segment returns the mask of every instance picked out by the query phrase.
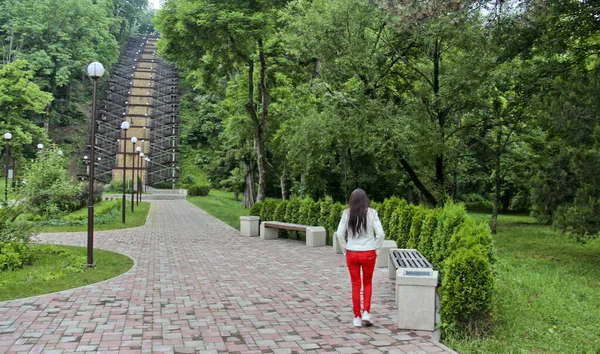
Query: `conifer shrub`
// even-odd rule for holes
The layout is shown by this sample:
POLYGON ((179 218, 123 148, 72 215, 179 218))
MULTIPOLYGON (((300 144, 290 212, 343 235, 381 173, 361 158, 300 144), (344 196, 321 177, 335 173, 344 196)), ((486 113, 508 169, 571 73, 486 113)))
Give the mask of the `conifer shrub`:
POLYGON ((325 226, 319 224, 321 208, 321 201, 317 201, 313 203, 312 204, 309 210, 309 218, 308 216, 309 224, 307 225, 314 226, 325 226))
POLYGON ((404 204, 396 210, 400 210, 398 217, 398 221, 396 235, 396 241, 399 248, 409 248, 408 243, 410 236, 410 230, 415 207, 412 205, 404 204))
POLYGON ((251 216, 260 216, 261 211, 263 206, 263 203, 261 202, 257 202, 251 207, 249 212, 251 216))
POLYGON ((414 248, 418 249, 419 242, 421 234, 421 230, 424 219, 427 213, 425 208, 418 206, 414 207, 414 211, 412 219, 409 233, 409 237, 407 243, 407 248, 414 248))
POLYGON ((419 237, 419 242, 417 248, 423 255, 423 256, 429 260, 433 260, 433 240, 437 226, 437 220, 439 213, 439 209, 424 209, 426 210, 424 218, 422 224, 419 237))
POLYGON ((437 226, 433 240, 433 252, 431 262, 439 267, 440 267, 442 262, 446 257, 446 250, 447 244, 457 228, 458 228, 467 216, 464 205, 460 203, 447 202, 440 211, 437 222, 437 226))
POLYGON ((292 197, 294 198, 290 199, 286 208, 286 212, 285 216, 286 222, 298 224, 299 222, 299 213, 301 205, 301 201, 302 200, 297 197, 292 197))
MULTIPOLYGON (((393 214, 403 201, 405 205, 406 201, 394 196, 390 198, 385 200, 384 200, 382 209, 383 213, 379 215, 385 233, 390 227, 390 223, 393 214)), ((395 239, 394 235, 390 233, 391 239, 395 239)))
POLYGON ((337 229, 342 216, 343 211, 345 210, 346 206, 341 204, 342 203, 334 203, 331 207, 331 212, 328 219, 326 228, 329 232, 329 236, 330 234, 332 238, 337 229))
POLYGON ((277 207, 278 203, 276 200, 271 199, 267 199, 263 204, 260 214, 260 219, 263 221, 273 221, 274 219, 275 211, 277 207))
POLYGON ((314 203, 314 201, 310 198, 304 198, 300 203, 299 213, 298 218, 298 223, 304 225, 308 225, 310 226, 311 209, 314 203))
POLYGON ((283 200, 278 203, 273 215, 273 220, 276 221, 283 222, 287 222, 285 218, 286 216, 286 209, 288 204, 288 200, 283 200))
MULTIPOLYGON (((440 311, 442 322, 441 327, 445 335, 458 332, 472 336, 485 331, 490 319, 494 282, 490 261, 488 257, 488 252, 483 245, 473 243, 472 247, 456 249, 444 263, 444 275, 440 289, 441 305, 440 311)), ((471 243, 467 239, 456 243, 471 243)))

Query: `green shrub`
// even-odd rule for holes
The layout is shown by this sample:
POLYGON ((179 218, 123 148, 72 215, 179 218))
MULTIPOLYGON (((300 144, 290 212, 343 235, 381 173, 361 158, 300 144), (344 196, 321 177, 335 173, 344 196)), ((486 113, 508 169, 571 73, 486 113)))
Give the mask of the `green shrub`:
POLYGON ((439 213, 440 209, 425 209, 427 210, 422 223, 419 241, 417 248, 423 255, 426 258, 431 261, 433 258, 433 240, 437 226, 437 220, 439 213))
POLYGON ((392 213, 388 225, 389 234, 389 238, 396 241, 399 248, 402 248, 402 245, 398 243, 398 239, 400 223, 400 218, 405 206, 404 204, 399 204, 397 208, 392 213))
POLYGON ((309 224, 307 225, 314 226, 325 226, 320 224, 319 225, 320 217, 321 205, 322 201, 315 201, 311 206, 309 212, 309 224))
POLYGON ((409 237, 407 243, 407 248, 413 248, 418 249, 419 239, 420 241, 421 230, 424 219, 426 215, 426 208, 418 206, 414 208, 414 214, 412 218, 409 234, 409 237))
POLYGON ((600 232, 600 218, 597 216, 600 215, 600 199, 595 196, 590 195, 591 191, 588 191, 589 188, 580 188, 573 202, 567 204, 559 205, 556 209, 552 224, 553 228, 562 232, 579 242, 585 243, 589 240, 598 236, 600 232))
POLYGON ((301 205, 301 201, 302 200, 297 197, 292 197, 294 198, 290 199, 286 209, 286 222, 298 224, 299 222, 299 213, 301 205))
POLYGON ((276 221, 282 222, 286 222, 285 217, 286 209, 288 204, 288 200, 283 200, 278 203, 273 215, 273 220, 276 221))
POLYGON ((447 245, 447 254, 451 255, 461 249, 469 249, 477 246, 481 246, 491 263, 494 261, 492 235, 488 224, 483 222, 478 224, 471 218, 466 218, 463 223, 459 226, 450 239, 447 245))
POLYGON ((399 248, 409 248, 408 243, 410 236, 410 230, 415 206, 406 204, 398 208, 398 210, 401 210, 398 216, 397 233, 396 241, 399 248))
MULTIPOLYGON (((385 200, 384 200, 382 209, 383 213, 379 214, 380 219, 384 230, 386 233, 390 228, 390 223, 393 214, 396 210, 402 203, 406 204, 406 201, 394 196, 390 198, 385 200)), ((395 239, 395 235, 391 234, 391 239, 395 239)))
POLYGON ((326 228, 326 231, 329 235, 328 224, 328 220, 330 216, 331 210, 334 203, 331 197, 326 197, 325 199, 320 202, 320 209, 319 218, 317 224, 317 225, 322 226, 326 228))
POLYGON ((309 225, 310 227, 311 219, 310 221, 311 213, 311 209, 314 203, 314 201, 310 198, 304 198, 300 203, 300 205, 298 219, 297 223, 304 225, 309 225))
POLYGON ((250 209, 249 214, 252 216, 260 216, 263 205, 263 203, 261 202, 256 202, 250 209))
POLYGON ((263 221, 274 221, 275 210, 276 210, 278 202, 275 200, 271 199, 267 199, 263 204, 260 214, 260 219, 263 221))
POLYGON ((334 236, 333 235, 337 230, 340 221, 342 216, 343 211, 346 209, 346 206, 341 204, 342 203, 335 203, 331 205, 331 210, 327 224, 326 229, 328 230, 332 238, 334 236))
POLYGON ((13 270, 20 268, 23 264, 23 260, 19 251, 18 247, 15 247, 15 242, 7 242, 9 243, 0 244, 0 271, 13 270))
POLYGON ((210 186, 208 185, 193 185, 189 187, 187 191, 188 196, 206 196, 209 194, 210 190, 210 186))
POLYGON ((470 248, 458 248, 444 263, 444 276, 440 290, 441 300, 441 307, 442 329, 445 334, 458 331, 470 335, 481 333, 484 328, 489 323, 494 283, 491 267, 486 251, 482 245, 475 245, 470 248))
POLYGON ((447 244, 455 231, 465 219, 467 216, 465 208, 463 204, 458 204, 451 202, 447 202, 441 210, 438 216, 437 225, 433 240, 433 253, 431 261, 436 267, 441 267, 443 259, 447 258, 446 251, 447 244))

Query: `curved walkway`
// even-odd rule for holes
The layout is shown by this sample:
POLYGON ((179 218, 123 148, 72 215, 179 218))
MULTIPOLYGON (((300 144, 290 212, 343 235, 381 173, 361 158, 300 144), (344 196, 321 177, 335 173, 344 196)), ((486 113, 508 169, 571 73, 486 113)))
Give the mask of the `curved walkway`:
MULTIPOLYGON (((331 247, 308 248, 298 241, 277 240, 265 241, 240 236, 239 232, 184 200, 153 200, 146 226, 136 228, 95 233, 95 247, 125 254, 136 260, 133 269, 119 277, 86 287, 19 300, 0 302, 0 353, 59 353, 78 352, 101 353, 295 353, 337 352, 342 353, 430 353, 451 352, 445 347, 430 340, 430 332, 396 330, 394 323, 394 284, 387 276, 387 269, 377 269, 375 273, 372 311, 376 326, 356 329, 351 325, 352 320, 349 277, 342 256, 333 253, 331 247)), ((86 246, 86 233, 39 234, 40 242, 86 246)))

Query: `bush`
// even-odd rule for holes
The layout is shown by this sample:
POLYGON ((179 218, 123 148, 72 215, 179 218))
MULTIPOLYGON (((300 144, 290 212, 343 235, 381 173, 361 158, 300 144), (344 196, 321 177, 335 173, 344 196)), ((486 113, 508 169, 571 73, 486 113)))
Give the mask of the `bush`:
MULTIPOLYGON (((77 207, 68 211, 73 211, 85 206, 88 204, 89 195, 88 190, 89 192, 89 183, 84 182, 79 184, 79 194, 77 200, 77 207)), ((94 190, 94 203, 98 203, 98 202, 102 201, 102 197, 104 192, 104 185, 95 182, 93 186, 94 190)))
POLYGON ((249 214, 252 216, 260 216, 261 211, 263 206, 263 203, 261 202, 256 202, 250 209, 249 214))
POLYGON ((397 232, 396 241, 399 248, 409 248, 408 243, 410 236, 410 230, 415 206, 411 205, 405 204, 398 207, 400 211, 398 215, 398 223, 396 227, 397 232))
POLYGON ((276 221, 282 222, 286 222, 285 217, 286 209, 288 204, 288 200, 283 200, 278 203, 273 215, 273 220, 276 221))
POLYGON ((435 232, 437 228, 437 220, 439 213, 439 209, 432 209, 426 211, 426 215, 424 217, 420 232, 419 241, 417 249, 429 260, 433 260, 433 239, 435 236, 435 232))
POLYGON ((193 185, 188 188, 187 192, 188 196, 206 196, 209 194, 210 190, 210 186, 206 185, 193 185))
POLYGON ((311 209, 314 203, 314 201, 310 198, 304 198, 300 203, 299 213, 298 217, 298 221, 297 223, 310 226, 311 221, 311 209))
POLYGON ((553 228, 566 234, 578 241, 584 243, 590 239, 597 237, 600 231, 600 218, 597 217, 600 213, 600 199, 592 195, 588 188, 582 188, 577 191, 577 195, 572 203, 558 206, 554 215, 553 228))
POLYGON ((319 218, 317 224, 317 225, 322 226, 325 228, 327 233, 329 234, 328 225, 328 220, 330 216, 332 207, 334 203, 331 197, 326 197, 325 199, 320 202, 320 209, 319 218))
POLYGON ((424 219, 426 215, 426 209, 422 207, 414 207, 414 214, 412 218, 410 227, 409 236, 407 243, 407 248, 414 248, 418 249, 418 246, 421 233, 421 229, 424 219))
POLYGON ((487 256, 486 251, 482 245, 475 245, 469 248, 458 248, 444 263, 444 276, 440 290, 441 300, 441 306, 442 328, 445 334, 452 332, 465 332, 469 335, 474 335, 481 331, 489 322, 494 283, 490 262, 487 256))
POLYGON ((443 259, 447 258, 446 251, 447 244, 455 231, 467 216, 465 208, 463 204, 456 204, 452 202, 447 202, 441 210, 438 216, 437 222, 437 226, 433 240, 433 252, 431 262, 437 267, 441 267, 443 259))
MULTIPOLYGON (((383 208, 382 206, 383 213, 379 214, 383 227, 385 233, 390 229, 390 223, 393 214, 404 201, 404 205, 406 202, 405 201, 395 196, 385 200, 383 203, 383 208)), ((395 235, 390 233, 390 238, 395 239, 395 235)))
POLYGON ((31 223, 20 220, 24 209, 24 205, 13 205, 0 208, 0 270, 13 270, 22 266, 22 264, 30 262, 33 258, 30 246, 30 241, 32 224, 31 223))
POLYGON ((331 210, 327 224, 326 229, 329 230, 331 237, 336 232, 344 210, 346 209, 346 206, 341 204, 342 203, 335 203, 331 206, 331 210))
POLYGON ((271 199, 267 199, 263 204, 260 214, 260 219, 263 221, 273 221, 278 202, 275 200, 271 199))
POLYGON ((286 222, 291 223, 295 223, 295 224, 299 223, 299 212, 301 205, 301 201, 299 198, 295 197, 291 199, 290 199, 286 209, 286 215, 285 213, 286 222))

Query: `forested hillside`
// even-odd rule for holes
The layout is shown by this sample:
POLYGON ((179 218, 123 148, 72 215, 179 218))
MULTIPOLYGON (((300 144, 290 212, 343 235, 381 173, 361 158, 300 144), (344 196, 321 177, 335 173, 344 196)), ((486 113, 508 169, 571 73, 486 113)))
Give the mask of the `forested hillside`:
MULTIPOLYGON (((214 187, 244 192, 244 206, 269 196, 322 198, 327 195, 343 202, 355 187, 364 188, 376 201, 396 194, 416 203, 439 205, 449 198, 500 211, 531 211, 538 219, 585 238, 598 232, 600 174, 598 80, 598 8, 595 1, 481 1, 325 0, 263 1, 169 0, 155 19, 162 36, 159 46, 161 54, 185 70, 191 90, 182 100, 182 141, 189 166, 203 170, 214 187)), ((495 215, 491 225, 495 232, 495 215)))
POLYGON ((100 61, 106 68, 108 74, 102 78, 100 85, 110 77, 111 66, 117 61, 122 46, 132 36, 146 33, 152 30, 151 19, 154 13, 148 9, 146 0, 7 0, 0 2, 0 44, 2 48, 2 57, 0 73, 0 131, 13 134, 9 143, 12 156, 16 159, 17 171, 22 171, 35 154, 37 144, 59 144, 65 153, 77 161, 82 160, 80 155, 88 138, 88 121, 90 116, 91 90, 90 80, 86 73, 86 66, 93 61, 100 61))

